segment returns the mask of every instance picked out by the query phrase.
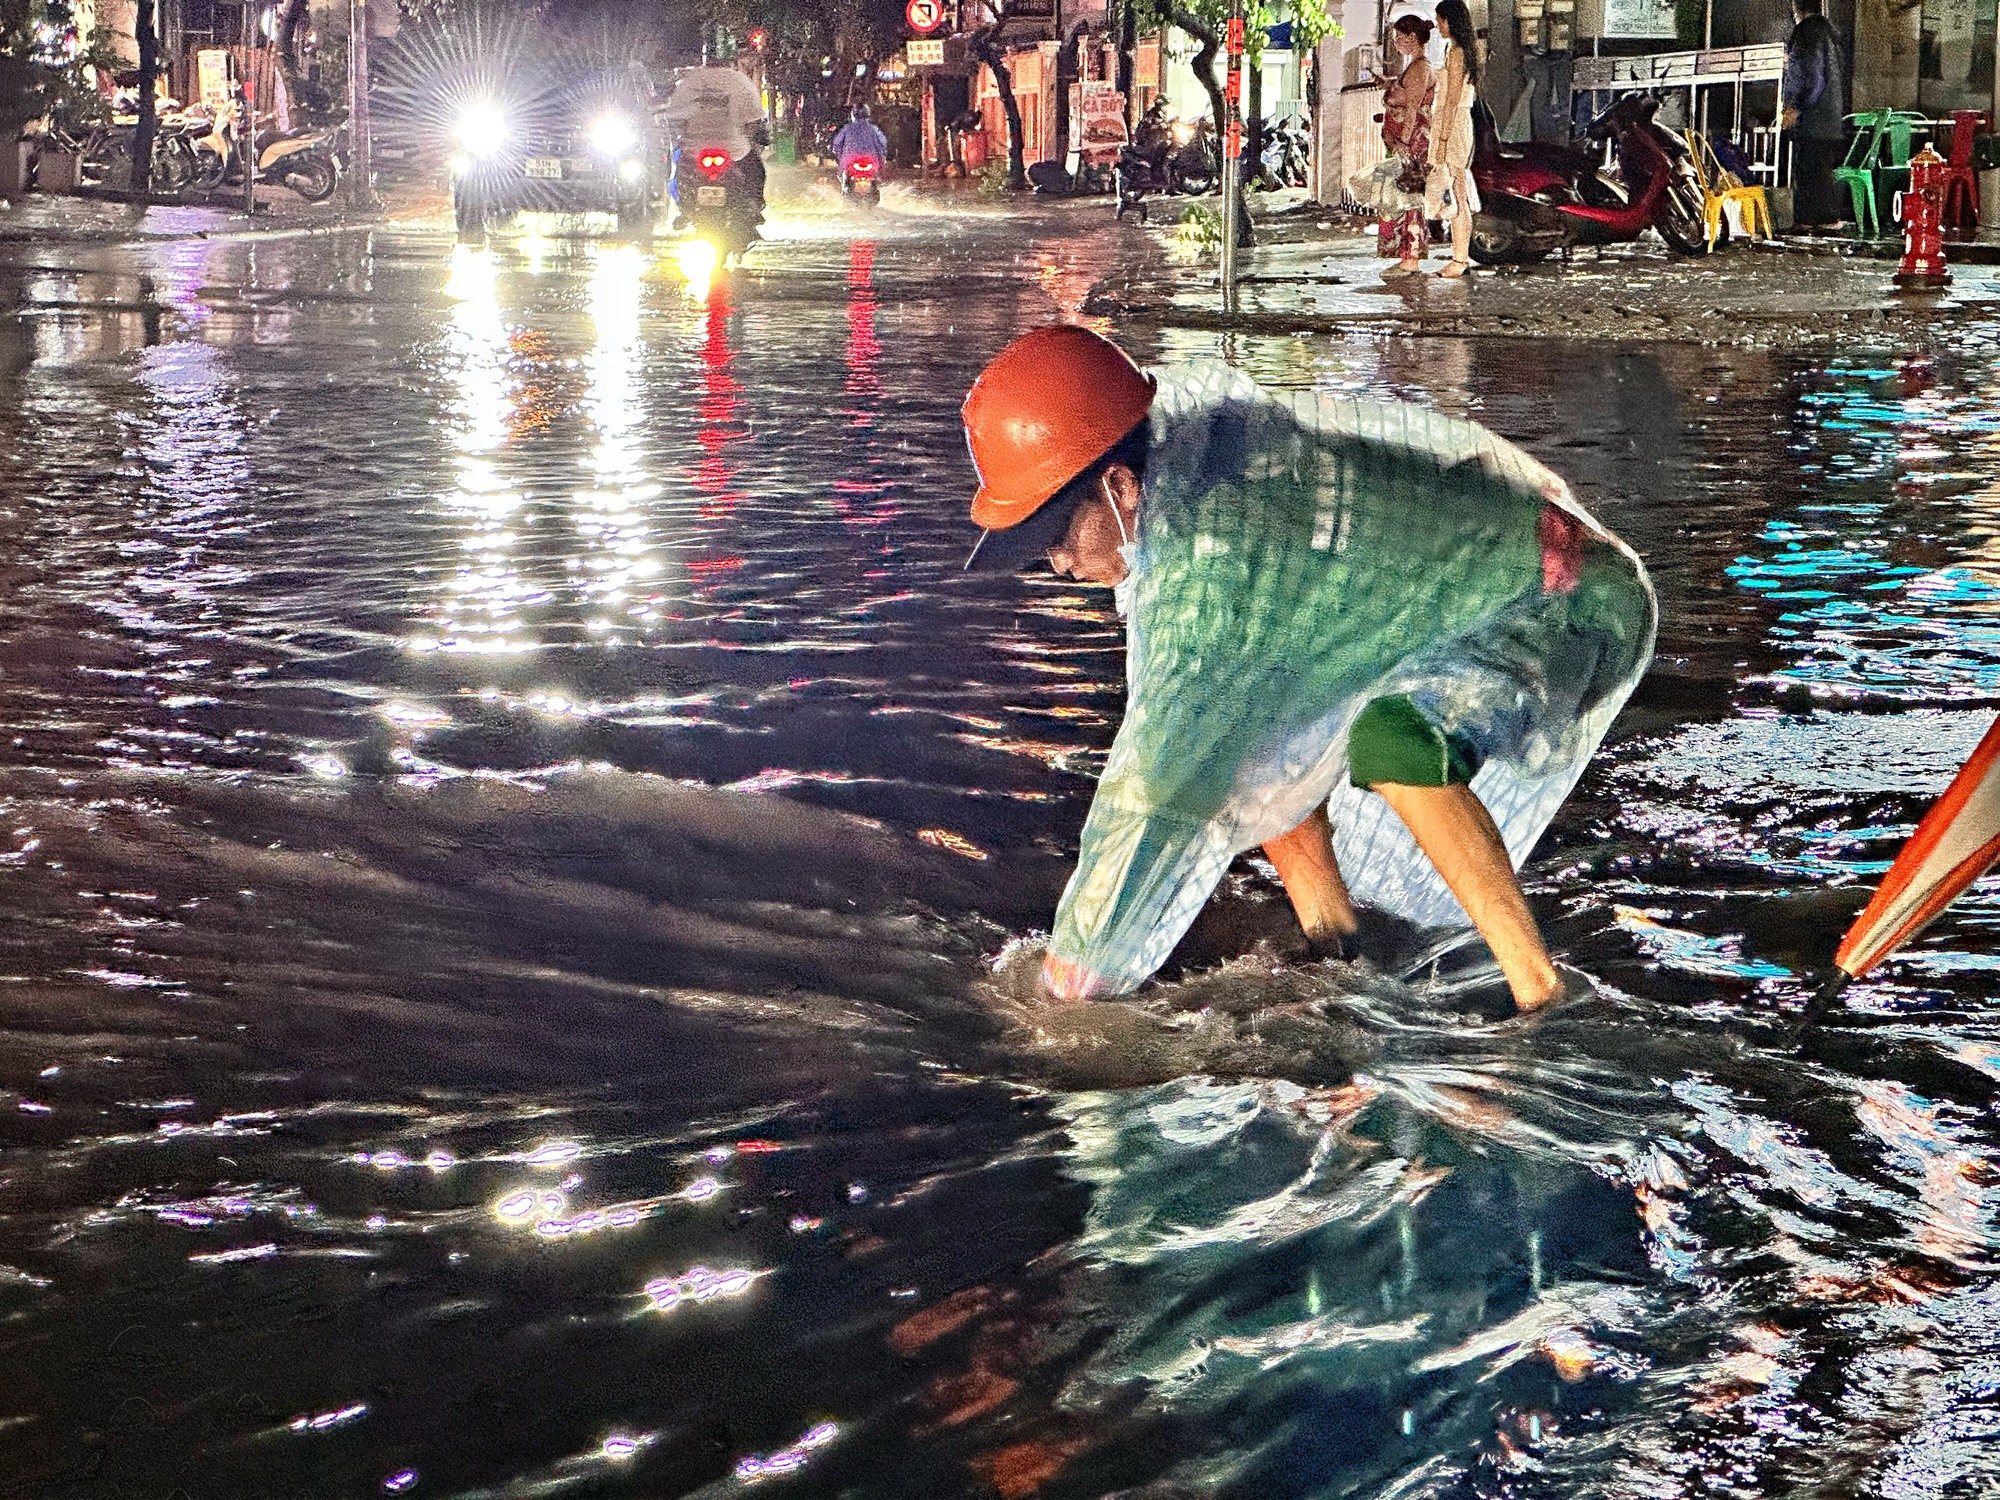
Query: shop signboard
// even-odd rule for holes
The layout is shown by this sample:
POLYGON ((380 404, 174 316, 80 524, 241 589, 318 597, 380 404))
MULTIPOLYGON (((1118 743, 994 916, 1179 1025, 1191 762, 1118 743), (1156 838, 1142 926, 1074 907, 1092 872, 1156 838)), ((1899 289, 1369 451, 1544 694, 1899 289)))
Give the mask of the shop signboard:
POLYGON ((1136 51, 1134 85, 1137 89, 1158 89, 1160 85, 1160 43, 1156 38, 1141 43, 1136 51))
POLYGON ((196 58, 198 97, 201 103, 213 110, 227 103, 230 97, 231 66, 229 50, 224 48, 205 48, 197 51, 196 58))
POLYGON ((1072 86, 1071 107, 1079 128, 1079 147, 1086 152, 1106 150, 1123 145, 1127 140, 1124 97, 1110 82, 1088 81, 1072 86))
POLYGON ((1675 0, 1603 0, 1603 37, 1609 39, 1674 40, 1679 38, 1675 0))

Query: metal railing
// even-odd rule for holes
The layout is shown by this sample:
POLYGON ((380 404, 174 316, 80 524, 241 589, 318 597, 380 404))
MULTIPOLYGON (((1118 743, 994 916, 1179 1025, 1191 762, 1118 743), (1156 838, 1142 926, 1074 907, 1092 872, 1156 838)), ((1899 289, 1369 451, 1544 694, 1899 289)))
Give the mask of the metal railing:
POLYGON ((1784 70, 1784 44, 1763 44, 1752 46, 1619 57, 1576 58, 1572 67, 1572 89, 1579 91, 1601 91, 1630 88, 1694 88, 1780 81, 1784 70))

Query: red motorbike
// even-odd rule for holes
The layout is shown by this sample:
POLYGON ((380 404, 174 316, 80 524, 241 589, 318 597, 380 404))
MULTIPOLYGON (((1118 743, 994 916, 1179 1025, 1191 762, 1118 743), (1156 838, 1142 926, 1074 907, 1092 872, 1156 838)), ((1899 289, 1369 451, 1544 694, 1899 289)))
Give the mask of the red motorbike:
POLYGON ((848 159, 841 167, 842 194, 868 207, 876 207, 880 202, 879 163, 873 155, 858 155, 848 159))
POLYGON ((1589 127, 1586 139, 1597 148, 1610 141, 1617 166, 1615 177, 1602 170, 1597 153, 1538 143, 1519 147, 1500 144, 1490 114, 1476 105, 1473 174, 1483 205, 1474 220, 1471 252, 1481 264, 1532 263, 1554 252, 1634 241, 1649 228, 1656 229, 1672 250, 1684 255, 1705 255, 1704 196, 1697 171, 1684 141, 1655 122, 1660 100, 1648 94, 1631 94, 1617 101, 1589 127))

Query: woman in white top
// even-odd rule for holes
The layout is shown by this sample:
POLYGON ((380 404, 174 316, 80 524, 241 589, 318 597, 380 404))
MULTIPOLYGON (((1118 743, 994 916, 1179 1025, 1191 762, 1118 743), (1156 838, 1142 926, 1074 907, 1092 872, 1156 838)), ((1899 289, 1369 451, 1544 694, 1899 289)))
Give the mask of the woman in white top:
POLYGON ((1438 0, 1435 15, 1448 40, 1432 117, 1429 160, 1430 171, 1426 186, 1426 213, 1433 218, 1449 218, 1452 258, 1437 274, 1448 279, 1463 276, 1468 269, 1473 214, 1478 211, 1479 202, 1471 171, 1474 142, 1473 110, 1478 76, 1476 45, 1470 14, 1463 0, 1438 0))

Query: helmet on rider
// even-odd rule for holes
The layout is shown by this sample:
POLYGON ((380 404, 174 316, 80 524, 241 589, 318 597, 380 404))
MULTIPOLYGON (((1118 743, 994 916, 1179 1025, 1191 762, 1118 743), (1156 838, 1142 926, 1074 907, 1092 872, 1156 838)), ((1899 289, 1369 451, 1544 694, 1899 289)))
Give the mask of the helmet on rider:
POLYGON ((975 381, 961 409, 969 450, 981 484, 970 504, 970 519, 985 530, 965 567, 1012 567, 1030 560, 1061 540, 1074 505, 1049 503, 1114 450, 1146 418, 1157 386, 1117 345, 1088 329, 1060 324, 1028 333, 998 353, 975 381))

